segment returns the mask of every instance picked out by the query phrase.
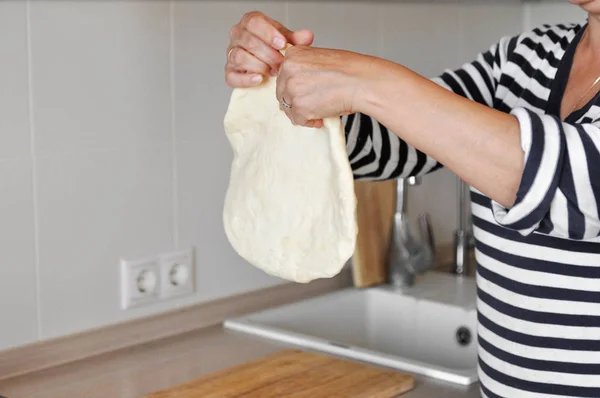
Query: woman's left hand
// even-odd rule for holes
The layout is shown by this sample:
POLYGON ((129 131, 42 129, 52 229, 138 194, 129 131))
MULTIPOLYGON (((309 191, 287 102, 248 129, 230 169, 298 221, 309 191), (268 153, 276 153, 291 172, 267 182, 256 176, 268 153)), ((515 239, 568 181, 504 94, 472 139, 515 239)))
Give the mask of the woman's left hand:
POLYGON ((372 68, 375 58, 369 56, 347 51, 301 46, 294 46, 287 49, 277 80, 277 98, 281 108, 295 125, 320 128, 322 124, 322 119, 330 117, 337 117, 359 111, 359 101, 364 95, 364 89, 377 71, 372 68), (284 107, 284 102, 292 107, 284 107))

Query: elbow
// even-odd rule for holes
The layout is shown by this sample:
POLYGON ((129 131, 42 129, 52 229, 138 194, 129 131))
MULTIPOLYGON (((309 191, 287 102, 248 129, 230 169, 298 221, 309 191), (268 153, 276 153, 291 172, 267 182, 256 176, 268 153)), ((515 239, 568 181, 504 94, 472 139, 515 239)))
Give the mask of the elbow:
POLYGON ((509 211, 517 204, 518 198, 519 181, 515 181, 507 187, 499 189, 499 192, 496 198, 493 198, 497 204, 508 211, 509 211))
POLYGON ((494 200, 491 201, 491 209, 493 213, 494 220, 500 225, 508 229, 516 231, 525 236, 538 232, 548 231, 552 222, 550 221, 552 204, 554 200, 554 195, 550 192, 534 195, 529 192, 523 193, 516 192, 509 197, 505 201, 501 202, 494 200))
POLYGON ((584 241, 597 240, 600 236, 600 221, 597 215, 584 212, 581 208, 573 204, 560 190, 547 201, 547 205, 535 207, 526 201, 520 202, 509 208, 497 202, 492 201, 492 209, 495 222, 504 227, 516 231, 525 236, 538 233, 576 241, 584 241), (523 209, 533 209, 528 211, 523 209))

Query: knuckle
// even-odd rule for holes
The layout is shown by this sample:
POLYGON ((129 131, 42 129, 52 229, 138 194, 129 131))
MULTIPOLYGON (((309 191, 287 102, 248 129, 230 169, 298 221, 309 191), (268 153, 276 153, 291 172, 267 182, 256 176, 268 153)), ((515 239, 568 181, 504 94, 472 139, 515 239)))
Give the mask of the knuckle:
POLYGON ((253 32, 258 30, 260 26, 260 22, 262 18, 261 16, 252 16, 246 23, 246 27, 248 30, 253 32))
POLYGON ((263 63, 260 63, 257 68, 257 72, 263 74, 267 74, 270 72, 270 68, 267 64, 263 63))
POLYGON ((300 90, 302 86, 302 80, 296 76, 290 76, 287 82, 287 89, 294 93, 298 93, 300 90))
POLYGON ((301 48, 298 48, 301 46, 292 46, 286 50, 286 58, 290 58, 292 60, 296 60, 301 53, 301 48))
POLYGON ((240 20, 240 24, 245 26, 249 18, 251 18, 251 16, 252 12, 248 12, 244 14, 243 14, 240 20))
POLYGON ((242 50, 238 48, 235 48, 232 50, 231 57, 233 61, 236 65, 240 65, 243 64, 244 61, 243 50, 242 50))
POLYGON ((241 20, 242 24, 247 27, 252 20, 258 18, 262 17, 262 13, 261 13, 258 11, 251 11, 244 14, 241 20))
POLYGON ((231 27, 229 31, 229 36, 231 40, 235 39, 237 35, 238 30, 238 26, 236 25, 235 25, 231 27))
POLYGON ((289 72, 294 73, 298 72, 300 68, 300 65, 298 61, 297 63, 297 60, 293 58, 289 58, 291 59, 287 59, 286 63, 287 69, 289 72))
POLYGON ((260 47, 261 49, 261 43, 259 39, 253 35, 248 35, 247 40, 247 48, 250 52, 255 53, 257 52, 260 47))
POLYGON ((298 126, 304 126, 304 125, 306 122, 306 120, 302 115, 298 114, 295 119, 298 126))
POLYGON ((301 96, 297 97, 296 97, 294 102, 295 104, 295 106, 299 112, 303 112, 304 113, 308 111, 307 108, 307 103, 303 97, 301 96))
POLYGON ((284 71, 286 75, 287 74, 290 68, 290 64, 288 59, 286 58, 284 58, 280 65, 279 70, 283 73, 284 71))
POLYGON ((226 83, 230 86, 233 86, 233 82, 232 75, 231 73, 226 73, 225 79, 226 83))

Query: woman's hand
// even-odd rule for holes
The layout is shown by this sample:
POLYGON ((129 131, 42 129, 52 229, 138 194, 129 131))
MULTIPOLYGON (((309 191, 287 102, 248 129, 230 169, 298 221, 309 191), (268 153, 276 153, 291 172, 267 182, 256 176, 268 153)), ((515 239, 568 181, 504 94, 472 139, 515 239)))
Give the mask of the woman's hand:
POLYGON ((270 74, 276 76, 283 58, 279 50, 285 48, 287 44, 308 46, 312 44, 314 36, 310 31, 302 30, 293 32, 286 28, 278 22, 257 11, 253 11, 244 15, 239 23, 232 27, 230 31, 230 43, 226 50, 227 58, 227 63, 225 67, 226 83, 232 87, 248 87, 255 86, 261 83, 264 75, 270 74))
POLYGON ((318 128, 322 127, 322 118, 335 117, 360 111, 360 101, 364 94, 364 88, 386 71, 377 66, 383 66, 377 58, 347 51, 300 46, 295 46, 288 49, 284 58, 277 81, 277 97, 281 108, 295 125, 318 128), (284 103, 292 106, 287 108, 284 103))

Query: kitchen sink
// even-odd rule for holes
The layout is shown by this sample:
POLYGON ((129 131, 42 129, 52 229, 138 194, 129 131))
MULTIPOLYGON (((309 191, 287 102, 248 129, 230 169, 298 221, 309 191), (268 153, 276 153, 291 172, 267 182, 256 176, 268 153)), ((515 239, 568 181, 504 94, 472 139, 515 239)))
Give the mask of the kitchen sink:
POLYGON ((400 288, 384 285, 366 289, 350 288, 225 321, 224 326, 228 329, 250 334, 301 347, 438 379, 467 386, 477 381, 477 338, 476 291, 475 280, 471 278, 462 278, 443 273, 431 272, 419 279, 413 287, 400 288))

